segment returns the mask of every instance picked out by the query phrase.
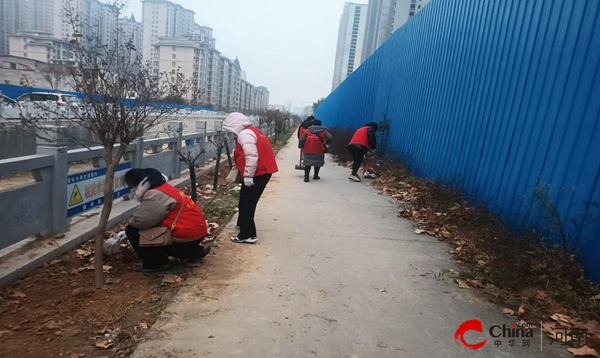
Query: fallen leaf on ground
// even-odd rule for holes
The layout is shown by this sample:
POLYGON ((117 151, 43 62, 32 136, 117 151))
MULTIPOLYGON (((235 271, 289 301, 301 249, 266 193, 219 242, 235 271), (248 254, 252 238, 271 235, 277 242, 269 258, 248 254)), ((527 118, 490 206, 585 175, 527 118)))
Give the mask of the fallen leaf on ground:
POLYGON ((521 315, 525 313, 524 305, 521 305, 518 310, 518 314, 521 315))
POLYGON ((208 230, 208 234, 211 235, 221 226, 217 223, 208 223, 207 226, 208 230))
POLYGON ((109 341, 97 341, 96 340, 95 345, 97 348, 108 349, 113 346, 114 343, 109 341))
POLYGON ((12 298, 17 299, 21 299, 26 298, 26 295, 23 293, 19 291, 12 291, 9 293, 9 297, 12 298))
POLYGON ((82 249, 78 249, 76 250, 75 251, 76 255, 80 257, 80 258, 84 258, 88 257, 92 255, 92 252, 89 250, 82 249))
POLYGON ((465 289, 469 289, 470 288, 466 281, 458 279, 456 279, 456 281, 458 284, 459 288, 465 289))
POLYGON ((480 288, 485 288, 486 286, 480 281, 482 280, 469 280, 468 282, 472 284, 474 286, 480 288))
POLYGON ((183 278, 177 275, 169 274, 165 274, 167 275, 163 275, 163 278, 162 283, 165 284, 181 284, 184 280, 183 278))
POLYGON ((505 314, 515 315, 515 312, 513 310, 506 308, 504 309, 503 309, 502 313, 505 314))
POLYGON ((384 286, 384 287, 378 289, 378 291, 383 293, 387 292, 387 287, 384 286))
POLYGON ((144 322, 142 322, 141 324, 140 322, 140 327, 143 329, 148 329, 148 324, 144 322))
POLYGON ((105 273, 109 273, 109 271, 114 267, 107 265, 103 265, 103 270, 105 273))
POLYGON ((444 238, 451 238, 452 236, 452 235, 449 231, 445 230, 442 230, 441 233, 444 238))
POLYGON ((572 353, 575 356, 591 356, 598 357, 600 358, 600 356, 595 349, 590 348, 586 346, 579 348, 569 348, 568 351, 572 353))
POLYGON ((551 316, 552 319, 562 324, 564 324, 570 326, 574 325, 573 321, 567 316, 562 314, 561 314, 558 313, 551 316))
POLYGON ((422 229, 415 229, 414 232, 416 234, 424 234, 426 231, 422 229))
POLYGON ((108 284, 112 283, 117 284, 121 282, 121 279, 107 278, 106 281, 107 285, 108 284))
POLYGON ((593 295, 592 300, 600 300, 600 294, 594 296, 593 295))
POLYGON ((51 260, 50 265, 54 265, 58 264, 62 262, 62 260, 58 259, 52 261, 51 260))
POLYGON ((60 239, 65 238, 66 235, 63 233, 62 234, 58 234, 53 237, 56 239, 60 239))
POLYGON ((537 290, 537 297, 541 299, 546 299, 547 297, 547 293, 545 291, 541 290, 537 290))

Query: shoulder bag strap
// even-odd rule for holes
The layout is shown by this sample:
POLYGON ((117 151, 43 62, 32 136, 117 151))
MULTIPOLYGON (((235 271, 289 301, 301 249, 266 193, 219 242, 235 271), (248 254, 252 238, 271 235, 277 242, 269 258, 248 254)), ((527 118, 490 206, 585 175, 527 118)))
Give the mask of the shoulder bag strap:
POLYGON ((174 229, 182 211, 183 207, 185 204, 185 200, 183 194, 182 195, 180 190, 179 194, 180 192, 181 199, 182 199, 180 208, 176 217, 171 227, 171 230, 175 230, 174 229))

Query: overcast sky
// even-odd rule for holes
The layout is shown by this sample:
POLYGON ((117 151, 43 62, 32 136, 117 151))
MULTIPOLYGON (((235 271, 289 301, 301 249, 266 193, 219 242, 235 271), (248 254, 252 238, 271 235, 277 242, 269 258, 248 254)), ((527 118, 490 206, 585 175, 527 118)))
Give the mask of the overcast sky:
MULTIPOLYGON (((345 0, 172 0, 196 12, 195 19, 198 24, 213 27, 217 49, 232 60, 238 55, 243 70, 247 71, 247 80, 255 86, 265 85, 270 91, 270 104, 282 104, 287 106, 290 100, 293 107, 303 107, 330 93, 331 89, 339 20, 343 10, 345 0)), ((137 20, 141 21, 142 5, 140 0, 130 0, 127 13, 133 12, 137 20)))

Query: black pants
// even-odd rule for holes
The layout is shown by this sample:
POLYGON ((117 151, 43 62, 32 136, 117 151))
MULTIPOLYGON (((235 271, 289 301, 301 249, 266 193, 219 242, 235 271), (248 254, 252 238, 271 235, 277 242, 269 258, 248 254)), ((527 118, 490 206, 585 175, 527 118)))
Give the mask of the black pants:
POLYGON ((362 164, 363 159, 366 154, 366 151, 365 151, 360 148, 353 146, 349 146, 348 148, 353 157, 352 175, 358 175, 358 172, 362 164))
MULTIPOLYGON (((308 178, 309 178, 311 169, 311 166, 305 166, 304 171, 305 169, 305 177, 308 178)), ((314 174, 315 177, 318 177, 321 167, 315 167, 314 174)))
POLYGON ((143 262, 143 267, 149 269, 159 268, 169 263, 169 256, 184 259, 194 260, 200 258, 204 255, 204 247, 200 246, 203 238, 197 240, 186 242, 178 242, 168 246, 152 247, 140 247, 139 244, 140 239, 139 230, 129 225, 128 224, 125 231, 128 239, 137 255, 143 262))
POLYGON ((239 239, 244 240, 258 236, 257 235, 254 219, 257 205, 263 192, 271 177, 271 174, 266 174, 254 178, 254 186, 250 187, 243 185, 240 192, 239 205, 239 212, 238 225, 240 228, 240 232, 238 236, 239 239))

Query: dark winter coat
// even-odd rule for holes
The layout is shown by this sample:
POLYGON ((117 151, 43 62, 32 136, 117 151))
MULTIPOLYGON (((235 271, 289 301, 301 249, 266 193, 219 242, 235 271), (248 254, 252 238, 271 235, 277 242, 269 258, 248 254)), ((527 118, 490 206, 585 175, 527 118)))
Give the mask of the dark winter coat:
MULTIPOLYGON (((324 166, 325 160, 325 154, 303 154, 303 166, 311 166, 320 167, 324 166)), ((323 126, 312 126, 308 128, 312 134, 318 135, 327 130, 323 126)), ((303 148, 307 138, 307 134, 305 133, 300 140, 299 144, 299 148, 303 148)), ((333 137, 328 130, 326 133, 326 143, 330 143, 333 137)))

